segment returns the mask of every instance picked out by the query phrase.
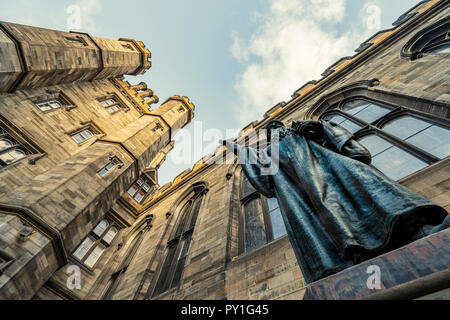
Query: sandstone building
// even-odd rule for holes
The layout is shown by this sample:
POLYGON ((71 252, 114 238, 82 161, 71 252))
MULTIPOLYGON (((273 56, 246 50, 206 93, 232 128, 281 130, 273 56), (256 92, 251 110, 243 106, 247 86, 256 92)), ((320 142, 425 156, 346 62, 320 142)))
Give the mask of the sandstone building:
MULTIPOLYGON (((194 106, 187 97, 172 96, 157 108, 151 106, 159 100, 145 83, 131 85, 122 76, 144 74, 150 67, 150 53, 142 42, 129 39, 108 40, 81 33, 70 33, 0 22, 0 299, 304 299, 407 298, 449 298, 450 233, 448 229, 314 283, 305 283, 284 227, 276 199, 266 199, 249 184, 237 163, 217 164, 216 160, 231 156, 224 147, 198 161, 193 168, 178 175, 173 182, 160 187, 157 180, 157 170, 173 147, 172 134, 194 118, 194 106), (383 273, 381 290, 367 288, 368 265, 380 265, 383 273), (81 271, 79 286, 72 280, 77 268, 81 271)), ((372 153, 374 166, 391 178, 449 210, 450 206, 450 4, 448 0, 423 1, 400 17, 389 30, 380 31, 361 45, 354 56, 343 58, 327 69, 320 80, 308 82, 296 91, 288 102, 281 102, 266 112, 264 118, 243 128, 237 142, 254 144, 256 132, 273 118, 288 124, 295 120, 314 119, 333 120, 354 134, 372 153)))

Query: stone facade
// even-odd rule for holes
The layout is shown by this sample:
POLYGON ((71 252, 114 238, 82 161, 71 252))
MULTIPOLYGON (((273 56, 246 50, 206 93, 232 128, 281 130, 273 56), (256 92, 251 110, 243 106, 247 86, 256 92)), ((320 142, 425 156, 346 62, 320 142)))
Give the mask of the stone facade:
MULTIPOLYGON (((0 169, 0 251, 3 262, 0 277, 0 298, 5 299, 230 299, 255 300, 312 298, 320 286, 333 287, 339 279, 365 280, 363 267, 346 270, 317 284, 306 284, 287 236, 269 237, 265 244, 247 252, 243 249, 243 171, 237 163, 218 164, 216 160, 224 157, 235 159, 224 147, 218 147, 215 153, 205 157, 164 187, 157 186, 157 170, 173 146, 171 134, 192 120, 194 107, 186 97, 174 96, 154 110, 149 106, 159 100, 144 83, 133 86, 122 80, 121 75, 142 73, 147 67, 150 54, 140 42, 125 39, 118 41, 2 23, 0 30, 0 45, 3 53, 0 68, 0 119, 14 137, 30 150, 26 157, 0 169), (75 257, 76 250, 105 217, 117 228, 118 232, 102 253, 94 267, 90 267, 75 257), (128 190, 140 177, 152 185, 154 191, 140 203, 128 190), (60 95, 64 97, 67 105, 44 113, 35 106, 37 102, 60 95), (74 142, 70 134, 89 127, 95 135, 80 145, 74 142), (120 112, 110 114, 100 102, 112 97, 120 101, 120 112), (71 266, 80 267, 80 288, 70 288, 72 276, 71 266), (97 173, 112 160, 116 167, 104 177, 97 173), (31 57, 48 55, 49 59, 45 65, 31 57), (22 236, 25 226, 33 227, 33 234, 22 236), (49 35, 41 43, 39 34, 49 35), (59 52, 65 59, 57 59, 59 52)), ((399 18, 392 29, 380 32, 361 45, 354 56, 342 59, 326 70, 321 80, 309 82, 294 93, 290 101, 280 103, 268 110, 262 120, 253 122, 243 129, 236 141, 255 143, 255 133, 273 118, 288 124, 295 120, 318 119, 327 111, 346 99, 359 98, 390 107, 399 114, 413 114, 444 127, 450 124, 448 63, 449 53, 426 53, 414 60, 401 54, 407 43, 423 30, 449 17, 450 10, 448 0, 424 1, 399 18)), ((411 251, 431 265, 426 273, 420 270, 412 277, 401 275, 402 265, 396 267, 396 276, 385 283, 386 297, 393 297, 391 291, 402 287, 408 298, 447 297, 449 291, 437 284, 448 282, 448 272, 442 276, 442 270, 448 262, 448 230, 377 259, 385 262, 398 256, 405 261, 404 268, 410 270, 411 251), (425 274, 433 285, 425 292, 411 288, 426 281, 425 274), (439 267, 425 258, 441 256, 439 267)), ((439 158, 406 148, 429 165, 400 179, 400 183, 450 210, 450 163, 448 158, 439 158)), ((363 298, 373 293, 341 296, 335 292, 322 298, 363 298)), ((382 290, 375 295, 383 298, 382 290)))

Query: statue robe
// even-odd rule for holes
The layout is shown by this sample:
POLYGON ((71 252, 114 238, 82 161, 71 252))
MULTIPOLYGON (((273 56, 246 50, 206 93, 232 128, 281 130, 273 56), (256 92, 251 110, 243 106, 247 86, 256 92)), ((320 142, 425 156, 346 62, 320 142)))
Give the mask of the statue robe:
MULTIPOLYGON (((334 124, 326 121, 307 121, 317 128, 315 137, 309 138, 295 129, 283 127, 279 130, 281 139, 263 150, 269 158, 275 143, 279 149, 279 169, 274 175, 261 175, 262 170, 266 168, 268 164, 249 163, 249 156, 255 156, 254 149, 231 144, 237 149, 243 169, 252 185, 262 194, 268 198, 277 197, 289 237, 306 282, 310 283, 378 255, 413 241, 410 237, 424 225, 437 225, 443 221, 447 214, 445 210, 419 195, 391 180, 375 168, 370 166, 371 158, 369 151, 353 139, 349 132, 334 124)), ((294 122, 294 127, 306 122, 294 122)))

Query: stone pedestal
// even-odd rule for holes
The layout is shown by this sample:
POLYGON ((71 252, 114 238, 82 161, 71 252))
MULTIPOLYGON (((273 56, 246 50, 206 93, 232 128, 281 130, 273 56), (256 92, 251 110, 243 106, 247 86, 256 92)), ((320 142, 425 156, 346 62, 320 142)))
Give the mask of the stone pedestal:
POLYGON ((371 299, 415 299, 419 298, 444 299, 449 296, 450 280, 450 228, 441 232, 419 240, 406 246, 380 256, 308 285, 305 295, 303 300, 348 300, 371 299), (368 288, 378 284, 373 280, 377 269, 380 273, 380 288, 368 288))

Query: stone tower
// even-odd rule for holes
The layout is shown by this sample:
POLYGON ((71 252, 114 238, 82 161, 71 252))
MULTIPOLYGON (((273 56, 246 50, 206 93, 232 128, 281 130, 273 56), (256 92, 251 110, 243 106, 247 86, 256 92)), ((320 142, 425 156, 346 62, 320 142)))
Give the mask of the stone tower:
POLYGON ((82 33, 71 33, 2 22, 0 26, 0 293, 1 299, 30 299, 37 293, 58 292, 58 296, 68 296, 66 280, 58 283, 58 270, 64 271, 64 265, 77 265, 86 276, 97 272, 101 263, 118 249, 123 231, 134 223, 138 216, 139 203, 158 189, 156 169, 173 146, 172 134, 190 122, 194 116, 194 106, 187 97, 173 96, 156 109, 150 107, 160 100, 144 82, 134 86, 123 80, 123 75, 143 75, 150 67, 151 53, 142 42, 128 39, 113 40, 98 38, 82 33), (137 182, 138 193, 134 194, 128 189, 137 182))

